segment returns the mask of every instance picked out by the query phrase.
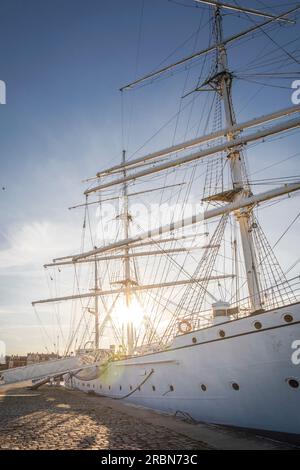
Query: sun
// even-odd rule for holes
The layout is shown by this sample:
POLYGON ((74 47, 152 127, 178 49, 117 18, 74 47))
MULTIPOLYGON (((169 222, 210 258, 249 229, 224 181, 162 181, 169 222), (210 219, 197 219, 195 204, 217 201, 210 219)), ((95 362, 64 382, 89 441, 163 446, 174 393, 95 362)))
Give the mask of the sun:
POLYGON ((129 306, 126 305, 125 298, 121 298, 117 303, 114 312, 114 316, 117 322, 121 325, 126 325, 132 323, 136 327, 140 326, 143 320, 144 313, 141 307, 135 298, 132 299, 129 306))

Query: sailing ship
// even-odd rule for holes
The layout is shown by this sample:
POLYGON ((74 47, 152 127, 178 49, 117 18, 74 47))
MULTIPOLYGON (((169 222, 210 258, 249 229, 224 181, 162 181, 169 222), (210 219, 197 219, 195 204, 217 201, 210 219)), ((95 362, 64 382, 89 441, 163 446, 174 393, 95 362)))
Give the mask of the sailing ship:
MULTIPOLYGON (((154 82, 202 60, 207 60, 206 75, 188 95, 193 96, 209 96, 211 106, 206 106, 207 126, 212 124, 211 131, 136 158, 128 158, 124 150, 120 163, 100 171, 87 181, 88 187, 85 191, 83 230, 90 228, 89 209, 97 207, 98 225, 98 239, 91 237, 91 246, 77 253, 58 258, 44 267, 48 270, 74 269, 77 285, 72 295, 57 296, 33 302, 34 306, 51 303, 79 305, 81 327, 73 326, 70 344, 76 344, 76 357, 69 358, 72 362, 58 368, 57 374, 64 374, 66 387, 120 400, 187 417, 197 421, 296 435, 300 435, 300 366, 292 358, 300 338, 300 305, 297 293, 299 278, 287 279, 259 222, 258 212, 267 204, 300 191, 300 181, 295 177, 270 179, 261 183, 275 186, 262 192, 253 192, 254 180, 250 178, 247 169, 246 149, 275 137, 297 132, 300 125, 300 105, 295 105, 237 123, 232 90, 236 76, 230 69, 229 45, 276 25, 288 27, 295 22, 293 16, 300 8, 296 6, 279 15, 212 0, 194 0, 198 4, 210 9, 212 41, 208 47, 140 78, 122 88, 122 93, 154 82), (133 201, 140 197, 157 200, 160 207, 167 201, 178 201, 180 208, 178 219, 173 209, 169 209, 170 220, 157 226, 141 227, 132 213, 133 201), (228 37, 223 34, 224 12, 229 11, 257 19, 251 27, 228 37), (113 219, 114 228, 107 231, 111 238, 99 244, 104 208, 106 202, 117 205, 119 211, 113 219), (185 216, 184 210, 194 189, 201 202, 198 212, 185 216), (78 276, 79 269, 86 269, 89 290, 82 291, 83 276, 78 276)), ((32 369, 27 377, 46 377, 46 372, 34 374, 32 369)), ((3 380, 9 382, 9 372, 2 374, 3 380)), ((55 373, 55 364, 47 375, 55 373)), ((65 354, 70 354, 70 345, 65 354)))

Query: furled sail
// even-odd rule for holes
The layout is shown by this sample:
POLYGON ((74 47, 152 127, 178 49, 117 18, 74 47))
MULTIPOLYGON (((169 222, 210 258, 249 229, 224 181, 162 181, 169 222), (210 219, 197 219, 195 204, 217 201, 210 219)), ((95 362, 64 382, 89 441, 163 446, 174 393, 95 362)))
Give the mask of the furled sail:
POLYGON ((79 357, 69 357, 50 361, 35 363, 27 366, 8 369, 1 372, 0 379, 0 385, 14 384, 19 382, 23 382, 31 380, 36 380, 51 376, 55 376, 57 374, 63 374, 68 372, 71 370, 81 369, 80 368, 82 364, 79 357))

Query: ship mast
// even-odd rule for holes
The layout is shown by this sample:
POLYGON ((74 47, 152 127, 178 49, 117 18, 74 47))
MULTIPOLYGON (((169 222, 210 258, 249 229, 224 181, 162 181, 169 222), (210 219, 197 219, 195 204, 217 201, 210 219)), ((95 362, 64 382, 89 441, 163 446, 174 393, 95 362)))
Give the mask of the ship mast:
POLYGON ((99 349, 99 336, 100 338, 99 329, 99 299, 97 295, 95 294, 97 293, 99 288, 98 281, 98 266, 97 264, 98 260, 96 256, 95 256, 93 261, 94 265, 94 287, 91 292, 93 292, 95 297, 94 302, 94 308, 88 308, 87 311, 94 316, 94 326, 95 330, 94 339, 94 346, 95 350, 99 349))
POLYGON ((94 303, 94 308, 88 308, 87 311, 94 316, 94 326, 95 330, 94 339, 94 346, 95 350, 99 349, 99 336, 100 338, 99 331, 99 299, 97 295, 96 294, 98 291, 99 286, 98 285, 98 273, 97 258, 95 255, 94 262, 94 287, 92 290, 95 296, 94 303))
MULTIPOLYGON (((242 210, 236 211, 236 217, 240 231, 249 294, 251 307, 251 311, 257 311, 262 309, 262 304, 255 252, 251 231, 251 214, 252 208, 250 206, 242 210)), ((227 127, 231 128, 236 125, 235 115, 233 105, 231 92, 232 90, 232 75, 229 70, 228 66, 226 46, 223 41, 223 35, 222 18, 219 6, 216 6, 215 12, 216 42, 219 46, 217 50, 217 75, 219 82, 219 90, 224 106, 225 118, 227 127)), ((244 177, 245 167, 243 164, 243 155, 239 149, 235 147, 228 155, 231 173, 232 185, 235 194, 233 198, 233 202, 238 201, 241 197, 250 196, 251 192, 249 189, 249 184, 245 185, 244 177)), ((235 141, 236 132, 227 132, 227 141, 235 141)))
MULTIPOLYGON (((126 308, 129 309, 131 302, 131 286, 132 282, 130 274, 130 264, 129 247, 127 244, 124 248, 124 278, 125 296, 126 308)), ((124 238, 127 239, 129 238, 129 225, 130 217, 128 205, 128 197, 127 182, 125 181, 123 185, 123 214, 122 214, 124 233, 124 238)), ((134 330, 132 321, 128 318, 127 327, 127 350, 128 354, 132 354, 134 346, 134 330)), ((127 151, 123 150, 122 157, 122 163, 125 167, 126 159, 126 152, 127 151)), ((126 169, 124 169, 123 174, 126 179, 126 169)))
MULTIPOLYGON (((95 295, 95 309, 94 313, 95 317, 95 350, 99 349, 99 297, 95 295)), ((95 268, 94 266, 95 272, 95 283, 94 288, 96 293, 98 290, 98 271, 97 260, 95 256, 95 268)))

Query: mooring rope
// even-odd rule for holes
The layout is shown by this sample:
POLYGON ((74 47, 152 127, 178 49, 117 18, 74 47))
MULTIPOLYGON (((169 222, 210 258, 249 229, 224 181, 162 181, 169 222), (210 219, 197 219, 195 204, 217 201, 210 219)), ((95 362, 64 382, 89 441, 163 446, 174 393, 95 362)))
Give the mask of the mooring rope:
MULTIPOLYGON (((151 376, 154 372, 154 368, 153 370, 152 368, 148 375, 144 378, 142 382, 138 385, 131 391, 127 394, 121 397, 114 397, 97 393, 96 395, 102 397, 107 397, 115 400, 119 400, 127 398, 130 396, 143 386, 146 382, 151 376)), ((90 379, 84 380, 86 379, 80 379, 83 380, 88 381, 95 380, 95 377, 94 379, 90 379)), ((71 378, 74 376, 73 374, 71 378)), ((98 375, 97 379, 99 377, 98 375)))
POLYGON ((141 386, 145 384, 145 383, 150 377, 154 372, 154 369, 151 369, 150 373, 146 376, 144 380, 133 390, 129 393, 122 397, 109 397, 116 400, 118 400, 123 399, 128 397, 132 395, 133 393, 139 389, 140 389, 141 386))

